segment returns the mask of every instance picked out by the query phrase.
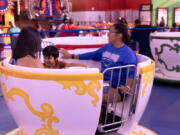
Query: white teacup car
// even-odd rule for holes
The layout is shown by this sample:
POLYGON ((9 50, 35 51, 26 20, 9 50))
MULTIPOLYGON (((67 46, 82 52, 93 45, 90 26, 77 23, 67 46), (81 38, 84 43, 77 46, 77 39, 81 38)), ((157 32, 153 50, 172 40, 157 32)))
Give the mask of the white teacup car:
POLYGON ((163 78, 163 77, 171 80, 180 80, 180 62, 178 59, 180 56, 180 32, 158 32, 154 33, 151 33, 150 38, 150 43, 151 51, 157 65, 157 66, 161 72, 163 74, 161 78, 163 78))
MULTIPOLYGON (((39 135, 43 134, 50 135, 94 135, 98 127, 101 132, 108 132, 118 130, 117 132, 126 135, 133 135, 139 132, 150 135, 155 135, 155 133, 142 127, 137 125, 144 111, 150 96, 153 82, 155 63, 145 56, 137 55, 138 62, 136 68, 135 83, 128 96, 123 102, 116 102, 118 108, 114 109, 112 106, 108 106, 107 112, 113 112, 113 115, 117 115, 122 118, 118 121, 110 123, 111 125, 121 124, 117 129, 105 130, 104 127, 108 126, 108 124, 98 125, 99 118, 102 104, 103 88, 103 74, 99 72, 97 64, 92 61, 83 61, 90 66, 87 68, 78 67, 66 69, 48 69, 30 68, 19 66, 9 64, 9 59, 5 59, 0 65, 1 77, 1 84, 4 96, 7 102, 9 108, 13 116, 19 127, 18 129, 7 134, 20 135, 39 135)), ((77 49, 70 51, 74 53, 82 53, 82 50, 77 49)), ((78 62, 83 62, 79 60, 78 62)), ((94 40, 92 39, 88 41, 94 40)))

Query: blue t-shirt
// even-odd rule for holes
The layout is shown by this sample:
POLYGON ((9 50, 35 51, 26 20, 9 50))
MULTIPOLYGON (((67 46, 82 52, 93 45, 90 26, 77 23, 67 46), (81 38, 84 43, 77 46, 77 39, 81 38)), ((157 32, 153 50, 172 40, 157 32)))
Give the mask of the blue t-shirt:
MULTIPOLYGON (((79 54, 79 59, 82 60, 87 60, 89 59, 97 61, 101 61, 101 72, 103 72, 106 68, 113 67, 128 65, 136 65, 136 56, 133 50, 131 49, 125 44, 120 48, 115 48, 111 43, 107 44, 103 47, 95 51, 82 54, 79 54)), ((117 87, 119 72, 119 70, 114 70, 112 80, 112 84, 110 84, 114 87, 117 87)), ((126 77, 127 69, 123 69, 121 73, 121 78, 120 85, 125 85, 126 81, 126 77)), ((133 68, 132 66, 129 71, 129 78, 134 78, 135 70, 134 66, 133 68)), ((104 80, 106 81, 110 80, 111 72, 109 71, 110 72, 106 72, 104 76, 104 80)))

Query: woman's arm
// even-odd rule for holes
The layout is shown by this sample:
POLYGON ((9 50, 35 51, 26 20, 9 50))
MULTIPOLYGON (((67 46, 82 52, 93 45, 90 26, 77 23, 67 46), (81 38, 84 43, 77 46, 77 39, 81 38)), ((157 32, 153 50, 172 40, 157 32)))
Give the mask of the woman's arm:
POLYGON ((91 60, 100 61, 102 57, 102 53, 103 53, 106 47, 105 45, 104 47, 102 47, 94 51, 84 53, 80 54, 71 54, 66 50, 62 49, 60 52, 62 53, 62 58, 69 59, 71 58, 72 59, 88 60, 91 60))
POLYGON ((133 84, 134 79, 132 78, 128 78, 126 85, 127 86, 121 85, 120 88, 121 93, 124 93, 125 89, 127 92, 130 92, 130 90, 133 84))
POLYGON ((67 50, 63 49, 60 51, 62 54, 62 58, 67 59, 79 59, 78 55, 72 54, 70 54, 67 50))

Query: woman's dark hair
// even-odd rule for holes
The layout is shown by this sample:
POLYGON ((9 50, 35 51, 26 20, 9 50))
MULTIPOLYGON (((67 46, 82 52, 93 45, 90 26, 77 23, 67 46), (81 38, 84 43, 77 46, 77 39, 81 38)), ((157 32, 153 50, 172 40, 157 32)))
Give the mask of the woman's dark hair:
POLYGON ((13 53, 13 58, 21 58, 27 55, 29 55, 35 58, 40 58, 41 50, 41 38, 39 32, 35 29, 31 27, 26 27, 21 30, 20 35, 19 35, 17 40, 15 49, 13 53))
POLYGON ((130 38, 128 33, 128 29, 126 25, 125 24, 117 23, 113 25, 117 32, 117 33, 121 33, 123 37, 122 36, 122 40, 125 44, 129 45, 130 43, 130 38))
POLYGON ((59 53, 57 48, 53 45, 52 45, 45 47, 43 50, 43 56, 44 56, 48 57, 53 56, 54 58, 55 59, 59 57, 59 53))

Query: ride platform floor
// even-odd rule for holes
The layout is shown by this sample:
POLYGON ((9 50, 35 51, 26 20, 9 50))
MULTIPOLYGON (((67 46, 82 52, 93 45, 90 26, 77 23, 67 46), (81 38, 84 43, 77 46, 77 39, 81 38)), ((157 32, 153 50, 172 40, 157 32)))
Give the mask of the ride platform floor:
MULTIPOLYGON (((180 82, 178 83, 170 83, 165 81, 161 81, 155 80, 153 87, 151 96, 147 107, 141 120, 139 124, 155 132, 159 135, 180 135, 180 86, 180 82)), ((3 98, 4 97, 0 97, 0 135, 3 135, 9 131, 13 129, 17 128, 17 126, 11 115, 3 98)), ((121 135, 115 132, 113 133, 105 134, 107 135, 121 135)))

